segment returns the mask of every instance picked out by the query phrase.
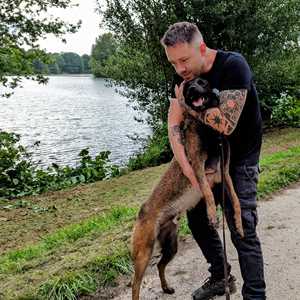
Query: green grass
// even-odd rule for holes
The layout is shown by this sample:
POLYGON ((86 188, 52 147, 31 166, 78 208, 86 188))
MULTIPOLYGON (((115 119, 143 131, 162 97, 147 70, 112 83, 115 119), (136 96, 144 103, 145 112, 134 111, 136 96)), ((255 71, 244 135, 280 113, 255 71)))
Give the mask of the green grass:
POLYGON ((261 160, 261 167, 262 171, 259 182, 258 187, 258 195, 259 199, 265 198, 274 192, 300 179, 300 146, 291 148, 286 151, 282 151, 269 155, 264 156, 261 160))
POLYGON ((58 277, 51 280, 42 284, 38 291, 38 295, 40 299, 44 299, 75 300, 77 299, 78 295, 95 292, 97 287, 96 281, 93 275, 86 272, 81 274, 71 273, 64 275, 64 277, 58 277))
MULTIPOLYGON (((7 300, 78 299, 79 295, 93 293, 97 288, 114 284, 119 275, 132 273, 132 269, 128 245, 134 219, 140 205, 150 193, 152 188, 168 165, 156 167, 130 173, 119 178, 104 182, 95 183, 67 190, 24 199, 33 205, 37 205, 42 208, 56 206, 54 210, 42 210, 43 212, 37 213, 27 207, 21 207, 17 205, 12 209, 3 210, 0 218, 8 219, 13 218, 14 222, 1 222, 1 237, 11 245, 0 258, 0 299, 7 300), (32 237, 27 237, 25 246, 22 237, 32 228, 32 237), (39 228, 46 228, 39 237, 39 228)), ((285 129, 278 131, 270 132, 264 139, 262 152, 260 181, 258 187, 258 195, 260 200, 268 198, 274 192, 300 179, 300 129, 285 129)), ((190 234, 186 219, 182 218, 179 231, 180 235, 190 234)), ((5 201, 0 204, 4 206, 11 204, 5 201)))
POLYGON ((42 242, 31 246, 29 246, 24 249, 9 252, 5 255, 0 257, 0 273, 18 273, 22 272, 22 266, 26 262, 39 257, 46 255, 50 250, 54 249, 57 251, 61 245, 65 245, 67 243, 71 243, 81 238, 87 237, 91 233, 102 233, 108 231, 122 223, 133 219, 136 213, 136 209, 125 207, 117 207, 112 209, 109 213, 103 213, 102 215, 95 218, 89 219, 81 223, 68 226, 50 235, 44 237, 42 242))
POLYGON ((112 283, 121 274, 128 274, 132 272, 132 268, 130 256, 128 249, 124 245, 120 245, 116 251, 110 255, 98 257, 89 263, 84 270, 80 270, 76 272, 68 273, 63 276, 54 278, 42 284, 38 290, 37 295, 42 299, 65 299, 70 300, 77 299, 78 295, 95 292, 97 285, 105 286, 112 283))

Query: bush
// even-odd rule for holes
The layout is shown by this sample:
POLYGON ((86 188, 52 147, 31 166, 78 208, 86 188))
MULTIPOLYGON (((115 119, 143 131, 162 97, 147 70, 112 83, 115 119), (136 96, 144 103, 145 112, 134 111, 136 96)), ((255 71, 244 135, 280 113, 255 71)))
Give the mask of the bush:
POLYGON ((280 98, 274 99, 274 106, 272 110, 271 119, 271 125, 274 126, 282 126, 289 127, 287 126, 295 127, 299 127, 300 125, 300 99, 297 99, 290 96, 286 94, 282 94, 280 98))
POLYGON ((164 124, 154 132, 153 136, 149 138, 147 145, 141 150, 141 152, 130 158, 127 166, 129 171, 131 171, 159 165, 163 163, 167 163, 172 159, 173 155, 172 150, 171 150, 168 137, 167 124, 164 124))
POLYGON ((0 131, 0 198, 3 197, 11 198, 21 196, 41 193, 50 190, 57 190, 78 184, 91 182, 117 176, 120 174, 118 167, 110 163, 109 159, 110 151, 105 151, 101 152, 93 159, 89 154, 88 148, 82 150, 79 154, 80 162, 77 167, 64 166, 62 167, 56 164, 53 164, 45 170, 37 167, 31 160, 31 155, 25 147, 19 144, 20 136, 14 133, 9 133, 0 131))
POLYGON ((34 184, 34 177, 33 175, 34 167, 30 159, 30 155, 24 147, 18 144, 20 139, 20 136, 14 133, 9 133, 0 131, 0 197, 10 196, 13 197, 17 195, 24 196, 22 195, 30 194, 33 188, 31 188, 34 184))

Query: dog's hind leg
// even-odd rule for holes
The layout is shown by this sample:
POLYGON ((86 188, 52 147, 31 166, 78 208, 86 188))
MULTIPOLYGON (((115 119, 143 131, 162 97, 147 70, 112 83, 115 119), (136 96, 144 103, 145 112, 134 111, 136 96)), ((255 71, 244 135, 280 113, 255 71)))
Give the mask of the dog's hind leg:
POLYGON ((224 177, 226 186, 232 205, 234 212, 234 218, 236 229, 242 238, 243 236, 244 238, 244 233, 242 223, 241 213, 240 202, 233 185, 232 179, 229 173, 229 169, 230 159, 229 161, 230 155, 230 148, 229 143, 226 139, 223 144, 224 146, 224 158, 225 162, 224 169, 224 177))
POLYGON ((225 172, 225 181, 228 192, 229 193, 233 208, 234 212, 234 216, 235 224, 237 230, 241 237, 244 237, 243 227, 242 224, 241 211, 239 199, 234 189, 233 183, 231 178, 228 172, 225 172))
POLYGON ((135 227, 132 242, 132 255, 134 266, 134 275, 132 285, 132 300, 139 300, 140 289, 143 277, 146 269, 149 263, 152 253, 155 241, 155 227, 153 223, 148 226, 142 226, 138 222, 135 227))
POLYGON ((166 280, 165 275, 165 270, 167 265, 173 258, 177 252, 178 245, 177 238, 177 231, 178 225, 173 222, 173 220, 170 220, 162 227, 160 232, 158 236, 158 239, 160 243, 162 256, 157 266, 158 267, 159 275, 161 282, 161 286, 164 292, 168 294, 172 294, 176 291, 171 287, 169 286, 166 280))

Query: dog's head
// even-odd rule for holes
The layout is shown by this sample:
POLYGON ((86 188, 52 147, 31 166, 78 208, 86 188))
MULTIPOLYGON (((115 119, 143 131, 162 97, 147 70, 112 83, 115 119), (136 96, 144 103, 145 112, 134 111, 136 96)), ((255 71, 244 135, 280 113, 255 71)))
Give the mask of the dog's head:
POLYGON ((218 94, 215 90, 211 90, 208 81, 199 77, 194 79, 186 82, 183 89, 183 95, 185 99, 185 103, 194 110, 198 112, 203 111, 209 108, 218 106, 219 100, 218 94))

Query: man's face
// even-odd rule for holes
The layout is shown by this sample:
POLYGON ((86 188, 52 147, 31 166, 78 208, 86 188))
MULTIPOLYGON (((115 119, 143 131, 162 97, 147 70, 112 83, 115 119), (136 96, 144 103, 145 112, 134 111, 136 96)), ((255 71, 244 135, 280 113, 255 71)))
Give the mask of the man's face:
POLYGON ((200 75, 203 68, 204 62, 204 56, 202 52, 201 54, 200 47, 200 43, 192 42, 191 44, 185 43, 177 43, 175 46, 165 47, 166 54, 169 61, 175 69, 176 73, 180 76, 185 80, 190 80, 200 75))

